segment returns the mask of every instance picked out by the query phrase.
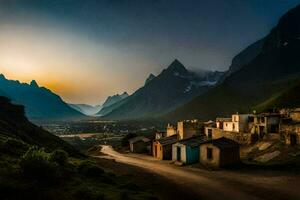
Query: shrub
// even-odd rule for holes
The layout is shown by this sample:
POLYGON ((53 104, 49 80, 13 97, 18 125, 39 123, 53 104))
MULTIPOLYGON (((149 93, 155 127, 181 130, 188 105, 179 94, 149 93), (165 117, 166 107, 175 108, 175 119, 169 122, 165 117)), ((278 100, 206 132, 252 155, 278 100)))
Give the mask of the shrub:
POLYGON ((68 153, 63 150, 57 150, 53 151, 50 155, 49 159, 51 162, 55 162, 60 165, 65 166, 68 161, 68 153))
POLYGON ((104 174, 104 170, 101 168, 90 162, 86 161, 87 162, 82 162, 78 167, 78 171, 82 174, 88 177, 98 177, 103 175, 104 174))
POLYGON ((28 145, 21 140, 16 139, 12 138, 7 138, 1 146, 1 151, 12 155, 17 155, 19 156, 23 154, 29 147, 28 145))
POLYGON ((39 149, 38 147, 34 146, 33 145, 21 158, 21 160, 20 165, 23 176, 27 178, 36 180, 42 182, 48 183, 52 183, 56 181, 57 177, 57 166, 49 161, 49 154, 48 154, 43 150, 45 149, 39 149))

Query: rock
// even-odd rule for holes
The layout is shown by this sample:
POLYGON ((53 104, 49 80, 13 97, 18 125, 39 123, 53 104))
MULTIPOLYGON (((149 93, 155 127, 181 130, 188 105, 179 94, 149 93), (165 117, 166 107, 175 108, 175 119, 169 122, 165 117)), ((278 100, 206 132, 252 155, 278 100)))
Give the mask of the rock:
POLYGON ((271 160, 280 155, 281 152, 279 151, 273 151, 275 152, 267 153, 258 157, 254 159, 255 161, 265 163, 271 160))
POLYGON ((268 142, 264 142, 258 146, 258 149, 261 151, 265 150, 271 146, 273 144, 268 142))

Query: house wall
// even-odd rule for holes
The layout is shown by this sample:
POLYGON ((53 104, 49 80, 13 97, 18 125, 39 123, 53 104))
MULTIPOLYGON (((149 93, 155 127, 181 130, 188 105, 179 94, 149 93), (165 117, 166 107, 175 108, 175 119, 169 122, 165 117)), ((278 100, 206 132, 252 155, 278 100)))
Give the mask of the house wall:
POLYGON ((211 144, 201 144, 199 150, 200 159, 200 163, 206 165, 214 167, 219 167, 220 165, 220 149, 216 147, 211 144), (212 155, 213 155, 212 159, 208 159, 207 156, 207 148, 212 148, 212 155))
POLYGON ((236 126, 236 123, 232 122, 224 122, 223 125, 223 130, 226 131, 233 131, 234 130, 234 126, 236 126))
POLYGON ((178 122, 177 126, 177 130, 179 135, 179 139, 181 140, 183 139, 190 138, 200 133, 199 127, 199 123, 197 122, 190 122, 180 121, 182 122, 178 122))
POLYGON ((240 152, 238 147, 236 148, 227 149, 223 150, 220 150, 220 164, 219 162, 220 167, 229 166, 227 165, 232 165, 236 164, 240 162, 240 152))
POLYGON ((251 134, 250 133, 236 132, 225 131, 221 129, 208 127, 205 127, 205 134, 208 138, 209 129, 211 129, 212 135, 212 139, 217 139, 223 137, 227 137, 225 138, 231 139, 239 143, 240 144, 248 144, 252 142, 251 134))
POLYGON ((168 125, 167 128, 167 135, 166 133, 167 137, 174 135, 178 134, 177 133, 177 131, 175 127, 171 125, 168 125))
POLYGON ((146 143, 142 141, 137 141, 139 142, 130 143, 130 151, 134 153, 143 153, 147 152, 147 145, 146 143))
POLYGON ((286 144, 291 145, 292 145, 292 142, 295 142, 295 144, 300 144, 300 124, 296 124, 294 125, 281 125, 281 127, 279 128, 281 128, 280 132, 283 136, 286 144), (291 141, 292 139, 292 137, 294 137, 293 139, 297 140, 295 141, 291 141))
POLYGON ((163 158, 163 154, 162 147, 159 142, 155 141, 154 143, 153 141, 152 153, 153 157, 157 158, 162 160, 163 158))
POLYGON ((181 162, 186 163, 186 150, 185 146, 179 143, 175 143, 177 144, 173 144, 172 147, 172 161, 177 161, 177 147, 180 147, 181 149, 181 160, 180 160, 181 162))
POLYGON ((290 113, 290 117, 291 117, 293 121, 300 121, 300 112, 292 112, 290 113))

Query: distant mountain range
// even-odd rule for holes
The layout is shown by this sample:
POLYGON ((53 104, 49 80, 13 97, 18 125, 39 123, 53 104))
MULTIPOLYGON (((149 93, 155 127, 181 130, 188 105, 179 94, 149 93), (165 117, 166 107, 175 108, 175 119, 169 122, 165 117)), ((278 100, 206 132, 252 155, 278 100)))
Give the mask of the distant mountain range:
POLYGON ((115 119, 136 119, 154 117, 164 114, 187 102, 196 96, 206 91, 218 82, 223 73, 221 72, 208 72, 200 75, 194 72, 187 70, 182 63, 181 64, 176 58, 172 63, 157 76, 150 74, 146 80, 145 85, 128 97, 105 108, 109 111, 104 114, 104 118, 115 119))
POLYGON ((30 84, 22 83, 18 81, 10 80, 6 79, 4 75, 0 74, 0 95, 11 99, 14 103, 24 105, 25 107, 26 116, 32 120, 63 120, 76 119, 80 119, 85 116, 77 111, 73 109, 58 96, 49 90, 43 87, 39 87, 36 81, 33 80, 30 84))
POLYGON ((97 113, 95 114, 98 116, 103 116, 109 113, 113 110, 114 110, 114 107, 120 102, 129 96, 127 92, 122 93, 124 94, 118 94, 111 96, 109 96, 106 100, 102 105, 102 106, 101 110, 97 113))
POLYGON ((74 109, 88 116, 92 116, 99 112, 102 108, 102 105, 96 105, 94 106, 86 104, 69 104, 71 103, 67 104, 72 107, 74 109))
POLYGON ((299 92, 300 68, 300 5, 283 15, 278 23, 265 38, 251 45, 235 57, 229 70, 224 76, 222 81, 215 87, 200 95, 184 105, 164 116, 167 119, 185 119, 189 118, 212 119, 218 116, 224 116, 234 112, 250 112, 255 109, 262 111, 275 107, 281 107, 300 106, 299 92))

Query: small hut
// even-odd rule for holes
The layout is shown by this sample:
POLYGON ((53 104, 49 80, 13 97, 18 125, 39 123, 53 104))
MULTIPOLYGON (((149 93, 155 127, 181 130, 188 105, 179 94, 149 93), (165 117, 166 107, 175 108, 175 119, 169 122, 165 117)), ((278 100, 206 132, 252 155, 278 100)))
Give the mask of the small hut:
POLYGON ((177 143, 173 144, 172 149, 172 160, 180 164, 191 164, 198 163, 199 161, 199 148, 200 144, 201 144, 207 141, 208 140, 204 137, 193 137, 195 138, 191 138, 184 140, 178 141, 177 143))
POLYGON ((177 142, 177 135, 173 135, 173 136, 161 138, 162 139, 154 140, 153 143, 152 150, 153 156, 159 159, 164 160, 171 160, 172 158, 172 145, 177 142))
POLYGON ((131 152, 136 153, 146 153, 150 151, 151 147, 151 141, 150 139, 143 136, 137 136, 139 137, 135 137, 131 139, 129 139, 130 149, 131 152))
POLYGON ((236 164, 240 162, 240 157, 239 144, 236 142, 227 138, 223 137, 218 139, 208 141, 204 143, 200 144, 200 163, 213 167, 217 168, 236 164))

